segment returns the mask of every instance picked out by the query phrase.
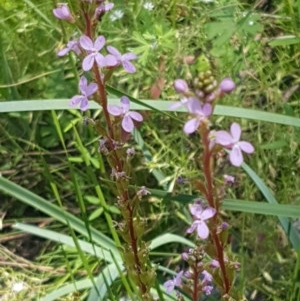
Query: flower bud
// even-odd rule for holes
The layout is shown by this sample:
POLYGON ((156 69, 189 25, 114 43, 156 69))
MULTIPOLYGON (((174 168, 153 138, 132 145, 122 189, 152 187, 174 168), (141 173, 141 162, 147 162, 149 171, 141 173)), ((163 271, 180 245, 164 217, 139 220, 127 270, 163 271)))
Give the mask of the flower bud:
POLYGON ((220 84, 219 87, 220 91, 224 93, 228 93, 232 92, 235 88, 235 84, 232 79, 228 78, 224 78, 220 84))
POLYGON ((53 9, 53 13, 55 17, 62 20, 66 20, 74 24, 75 20, 69 9, 68 5, 65 3, 60 3, 58 6, 58 8, 53 9))
POLYGON ((189 89, 188 85, 186 81, 182 79, 176 79, 174 82, 174 90, 175 88, 176 92, 181 93, 186 93, 190 90, 189 89))

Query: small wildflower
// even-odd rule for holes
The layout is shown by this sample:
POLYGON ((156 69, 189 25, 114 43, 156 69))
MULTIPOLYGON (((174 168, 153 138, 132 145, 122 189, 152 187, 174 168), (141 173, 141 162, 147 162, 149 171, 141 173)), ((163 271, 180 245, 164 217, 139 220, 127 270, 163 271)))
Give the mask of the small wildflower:
POLYGON ((246 141, 240 141, 241 134, 241 130, 240 125, 236 123, 232 123, 230 130, 230 133, 229 133, 225 131, 218 131, 216 134, 216 143, 217 143, 223 146, 231 151, 229 156, 231 164, 238 167, 239 166, 243 163, 243 156, 242 151, 250 154, 254 152, 254 148, 252 144, 246 141))
POLYGON ((78 41, 76 40, 70 40, 67 44, 66 48, 65 48, 61 50, 56 54, 59 56, 64 56, 71 51, 75 52, 78 56, 81 52, 81 51, 79 47, 78 41))
POLYGON ((124 12, 122 10, 118 9, 119 10, 115 10, 109 17, 112 22, 113 22, 122 18, 124 14, 124 12))
POLYGON ((225 184, 230 185, 230 184, 234 184, 235 180, 234 176, 228 175, 227 174, 223 175, 223 176, 225 183, 225 184))
POLYGON ((17 282, 13 283, 12 288, 11 288, 13 292, 17 293, 21 292, 24 288, 24 282, 20 281, 22 282, 17 282))
POLYGON ((80 79, 79 84, 79 88, 81 92, 81 95, 76 95, 72 97, 70 101, 70 105, 71 107, 75 107, 79 104, 80 104, 80 108, 82 111, 86 111, 88 108, 88 98, 97 91, 97 84, 95 83, 90 83, 88 86, 88 82, 87 80, 83 75, 80 79))
POLYGON ((152 11, 154 8, 154 4, 152 2, 148 1, 144 3, 143 6, 146 10, 152 11))
POLYGON ((214 287, 210 286, 206 285, 207 286, 202 287, 202 291, 206 294, 204 295, 211 295, 213 288, 214 287))
POLYGON ((62 20, 66 20, 73 23, 75 20, 71 13, 67 4, 68 3, 60 3, 59 5, 58 3, 58 8, 53 9, 53 13, 55 17, 62 20))
POLYGON ((122 122, 122 127, 125 132, 132 132, 134 128, 134 121, 141 122, 143 121, 143 117, 140 113, 133 111, 129 111, 130 105, 130 101, 128 97, 122 95, 121 100, 121 106, 112 105, 108 105, 108 111, 111 115, 116 116, 121 116, 123 117, 122 122))
POLYGON ((110 2, 105 4, 104 3, 100 3, 98 7, 96 8, 94 17, 97 19, 106 12, 107 12, 113 9, 114 5, 115 4, 110 2))
POLYGON ((98 36, 94 43, 88 36, 84 35, 80 37, 79 41, 82 48, 88 51, 88 54, 84 59, 82 63, 82 67, 84 71, 88 71, 91 70, 96 60, 97 65, 100 67, 113 66, 117 64, 117 62, 114 56, 110 55, 104 56, 98 52, 104 47, 106 41, 104 36, 98 36))
POLYGON ((172 292, 173 291, 175 287, 177 287, 181 286, 182 282, 183 271, 181 271, 171 280, 169 280, 164 283, 164 287, 166 288, 166 291, 168 294, 172 292))
POLYGON ((137 195, 140 197, 145 196, 149 194, 151 194, 151 192, 147 190, 145 186, 142 186, 138 192, 137 190, 137 195))
POLYGON ((117 65, 122 65, 125 70, 129 73, 133 73, 137 70, 136 69, 132 63, 130 61, 138 58, 137 57, 134 53, 126 53, 122 55, 117 49, 111 46, 108 46, 107 49, 110 54, 114 56, 117 62, 117 65))
POLYGON ((202 281, 206 283, 208 282, 212 282, 213 279, 211 274, 205 270, 202 272, 203 278, 203 280, 202 281))
POLYGON ((219 261, 214 259, 212 259, 212 261, 210 263, 210 267, 213 268, 219 268, 220 266, 219 261))
POLYGON ((133 157, 135 154, 135 150, 132 146, 130 149, 129 147, 126 151, 127 156, 129 157, 133 157))
POLYGON ((189 112, 195 117, 186 122, 184 126, 184 132, 187 134, 191 134, 195 132, 198 128, 202 122, 203 122, 211 115, 212 111, 212 106, 208 103, 207 103, 202 106, 202 105, 199 100, 198 102, 194 101, 188 104, 188 108, 189 112))
POLYGON ((205 221, 209 219, 215 215, 216 211, 214 208, 210 207, 203 208, 202 205, 198 204, 194 204, 190 206, 190 212, 193 216, 194 217, 194 221, 191 226, 187 229, 186 233, 191 233, 195 231, 196 229, 197 233, 197 234, 200 239, 207 239, 209 234, 209 229, 205 221))

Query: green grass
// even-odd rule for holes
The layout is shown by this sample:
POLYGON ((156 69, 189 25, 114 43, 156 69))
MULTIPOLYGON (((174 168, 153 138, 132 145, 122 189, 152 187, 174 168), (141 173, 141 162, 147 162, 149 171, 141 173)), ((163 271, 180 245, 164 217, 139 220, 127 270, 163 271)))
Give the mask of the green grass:
MULTIPOLYGON (((190 187, 178 188, 175 181, 178 176, 193 177, 199 174, 192 156, 200 151, 197 137, 188 137, 182 134, 183 112, 165 114, 169 100, 178 100, 172 86, 174 78, 189 77, 189 69, 183 59, 202 51, 212 58, 217 78, 232 76, 237 83, 237 90, 219 104, 214 120, 217 127, 228 128, 231 122, 239 120, 246 131, 244 138, 254 143, 257 152, 246 161, 255 174, 245 166, 245 171, 224 165, 220 167, 216 176, 221 179, 223 172, 236 174, 237 182, 230 190, 227 199, 237 199, 224 205, 224 218, 232 225, 231 236, 232 252, 242 267, 237 277, 236 286, 243 289, 249 300, 267 300, 290 301, 300 300, 299 281, 299 232, 294 225, 299 217, 300 189, 299 66, 299 32, 300 1, 266 1, 265 6, 254 6, 254 1, 220 1, 205 3, 201 1, 153 0, 154 11, 146 11, 139 1, 115 1, 116 8, 125 11, 122 19, 112 22, 107 15, 100 29, 112 46, 140 54, 136 65, 138 72, 133 75, 114 76, 109 84, 116 89, 111 97, 113 103, 121 90, 138 100, 155 98, 150 91, 159 78, 164 82, 159 100, 145 101, 153 112, 137 103, 133 108, 143 110, 145 121, 136 139, 139 154, 134 165, 136 186, 148 186, 153 193, 143 208, 149 227, 144 238, 153 246, 151 258, 158 267, 158 278, 161 284, 180 263, 178 255, 184 250, 184 231, 190 218, 185 206, 194 192, 190 187), (167 233, 179 235, 173 236, 160 236, 167 233)), ((106 163, 97 151, 98 145, 93 129, 83 126, 81 112, 67 109, 67 100, 77 93, 77 67, 72 57, 57 58, 56 53, 73 34, 72 28, 52 16, 53 1, 24 0, 20 1, 2 1, 0 5, 0 134, 0 227, 0 300, 44 300, 42 296, 48 296, 49 300, 93 300, 97 294, 116 301, 127 292, 133 296, 135 292, 125 276, 118 278, 122 267, 116 247, 120 244, 114 225, 119 216, 110 179, 104 172, 106 163), (13 283, 24 282, 24 290, 19 293, 13 292, 13 283), (40 100, 37 104, 21 100, 40 100), (80 290, 73 294, 74 286, 80 290), (99 291, 93 290, 95 282, 99 291)), ((100 115, 96 105, 89 113, 92 118, 100 115)), ((69 4, 75 6, 78 1, 72 0, 69 4)))

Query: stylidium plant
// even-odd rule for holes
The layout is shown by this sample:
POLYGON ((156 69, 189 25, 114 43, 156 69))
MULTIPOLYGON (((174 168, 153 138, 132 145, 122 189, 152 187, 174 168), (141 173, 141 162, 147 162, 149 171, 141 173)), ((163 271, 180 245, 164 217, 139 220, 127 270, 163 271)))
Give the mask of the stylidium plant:
MULTIPOLYGON (((115 47, 106 45, 106 37, 98 33, 98 25, 106 13, 113 9, 114 4, 99 0, 80 0, 79 11, 71 11, 66 3, 61 3, 52 11, 56 18, 70 23, 77 28, 78 40, 71 39, 65 47, 58 52, 59 57, 72 53, 81 64, 79 87, 80 93, 71 98, 69 107, 78 108, 84 112, 88 110, 91 99, 101 105, 102 111, 100 118, 90 123, 94 127, 96 135, 100 137, 98 150, 106 160, 108 168, 107 172, 114 183, 115 199, 123 220, 116 222, 122 243, 116 240, 124 261, 124 268, 134 290, 140 300, 158 300, 158 296, 154 296, 151 291, 156 282, 156 270, 149 258, 149 247, 143 239, 145 224, 140 211, 140 205, 143 198, 151 193, 144 185, 137 189, 132 182, 131 160, 136 154, 130 143, 129 137, 139 123, 143 122, 143 117, 140 113, 130 110, 130 98, 124 95, 120 98, 120 105, 108 104, 106 85, 114 71, 121 67, 128 73, 137 72, 133 61, 139 58, 133 53, 129 52, 123 54, 115 47)), ((197 199, 189 208, 192 222, 185 232, 196 241, 195 247, 182 254, 185 268, 177 273, 174 278, 165 282, 166 294, 176 290, 178 300, 183 300, 183 293, 189 296, 194 301, 200 300, 201 295, 211 295, 216 289, 221 295, 222 300, 235 300, 234 283, 234 273, 240 266, 227 251, 227 238, 229 225, 222 220, 220 209, 226 185, 235 180, 227 175, 222 182, 215 180, 214 166, 219 152, 228 151, 231 164, 237 167, 243 163, 243 152, 249 154, 254 153, 254 148, 249 142, 241 141, 241 127, 236 123, 231 124, 230 133, 214 128, 212 117, 216 102, 222 97, 234 90, 236 84, 229 78, 225 78, 219 83, 214 77, 209 63, 204 56, 200 56, 194 65, 198 75, 190 82, 180 78, 174 81, 175 91, 180 94, 180 102, 170 105, 173 110, 183 105, 190 117, 183 127, 184 134, 198 134, 202 152, 199 162, 204 175, 192 182, 201 199, 197 199)))

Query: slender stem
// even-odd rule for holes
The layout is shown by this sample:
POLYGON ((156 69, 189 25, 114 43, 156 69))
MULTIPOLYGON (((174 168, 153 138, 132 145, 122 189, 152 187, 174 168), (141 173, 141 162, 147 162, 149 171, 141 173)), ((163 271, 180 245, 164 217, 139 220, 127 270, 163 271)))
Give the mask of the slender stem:
POLYGON ((212 238, 214 244, 223 278, 223 287, 224 293, 229 293, 230 289, 230 284, 226 269, 224 257, 223 246, 221 241, 219 238, 217 231, 216 226, 218 222, 218 217, 220 204, 220 200, 214 198, 213 178, 211 161, 212 155, 209 149, 209 131, 206 127, 202 127, 201 133, 202 143, 204 147, 203 160, 202 165, 203 163, 203 168, 204 174, 206 181, 206 197, 208 202, 210 206, 216 209, 216 213, 213 218, 214 225, 211 230, 212 238))
POLYGON ((198 301, 199 299, 199 294, 198 296, 199 291, 198 289, 199 275, 198 271, 197 262, 194 263, 193 272, 193 293, 192 300, 194 301, 198 301))

